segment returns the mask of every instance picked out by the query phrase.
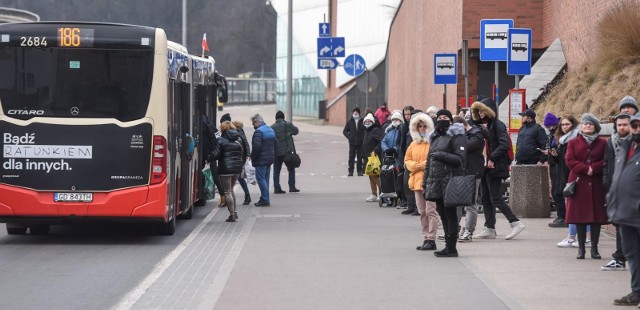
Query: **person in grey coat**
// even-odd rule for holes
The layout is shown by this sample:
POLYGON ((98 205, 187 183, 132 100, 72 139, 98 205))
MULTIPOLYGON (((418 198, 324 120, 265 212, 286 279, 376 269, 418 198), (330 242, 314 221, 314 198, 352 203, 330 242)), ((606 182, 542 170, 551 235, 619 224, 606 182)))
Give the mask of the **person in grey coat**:
MULTIPOLYGON (((273 178, 274 184, 274 194, 285 194, 280 185, 280 174, 284 160, 286 154, 295 150, 295 147, 293 139, 293 135, 297 135, 299 133, 299 129, 290 122, 285 121, 284 113, 282 111, 278 111, 275 115, 276 121, 271 127, 275 133, 277 141, 277 148, 275 161, 273 178)), ((288 174, 288 180, 289 192, 298 192, 301 191, 295 187, 295 168, 287 166, 288 174)))
POLYGON ((640 204, 640 162, 640 116, 636 115, 631 118, 631 140, 622 141, 617 152, 613 178, 607 198, 607 213, 610 220, 617 225, 621 232, 623 253, 629 264, 631 275, 631 293, 613 301, 615 305, 640 305, 640 217, 638 211, 640 204))

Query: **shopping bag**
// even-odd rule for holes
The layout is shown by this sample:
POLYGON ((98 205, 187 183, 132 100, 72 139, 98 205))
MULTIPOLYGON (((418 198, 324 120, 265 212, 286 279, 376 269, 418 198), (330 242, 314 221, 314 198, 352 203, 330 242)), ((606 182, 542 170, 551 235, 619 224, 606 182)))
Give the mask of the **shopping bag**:
POLYGON ((257 183, 255 171, 255 169, 252 164, 250 160, 247 160, 244 165, 243 170, 246 180, 248 184, 256 185, 257 183))
POLYGON ((376 153, 372 152, 368 158, 367 160, 367 164, 365 168, 365 174, 369 176, 373 176, 380 175, 380 171, 381 163, 376 153))
POLYGON ((213 175, 210 168, 210 164, 209 166, 208 162, 202 170, 203 176, 205 182, 204 191, 204 196, 206 200, 210 200, 214 198, 215 197, 214 186, 214 182, 213 175))

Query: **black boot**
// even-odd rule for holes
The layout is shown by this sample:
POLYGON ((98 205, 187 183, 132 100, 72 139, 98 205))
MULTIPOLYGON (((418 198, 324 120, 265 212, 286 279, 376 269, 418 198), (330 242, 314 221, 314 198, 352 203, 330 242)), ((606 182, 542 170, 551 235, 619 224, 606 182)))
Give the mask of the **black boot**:
POLYGON ((423 250, 424 247, 428 244, 429 240, 425 240, 422 242, 424 243, 416 247, 416 250, 423 250))
POLYGON ((598 246, 601 227, 600 225, 591 225, 591 258, 594 259, 601 259, 601 256, 598 251, 598 246))
POLYGON ((577 231, 578 243, 579 245, 577 259, 584 259, 585 257, 585 250, 586 230, 586 225, 584 224, 577 224, 577 231))
POLYGON ((251 201, 250 195, 245 195, 245 199, 244 200, 243 205, 248 205, 252 202, 251 201))
POLYGON ((457 236, 453 236, 447 235, 445 238, 445 247, 443 250, 434 252, 435 257, 458 257, 458 253, 456 247, 457 236))

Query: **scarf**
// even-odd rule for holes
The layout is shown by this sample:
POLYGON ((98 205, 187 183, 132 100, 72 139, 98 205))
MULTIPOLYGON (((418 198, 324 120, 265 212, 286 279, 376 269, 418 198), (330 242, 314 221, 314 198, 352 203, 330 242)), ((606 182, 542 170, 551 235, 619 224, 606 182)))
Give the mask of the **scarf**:
POLYGON ((598 133, 594 133, 593 135, 589 135, 582 133, 580 133, 586 140, 587 141, 589 145, 599 137, 598 133))
POLYGON ((575 129, 562 136, 559 140, 560 145, 566 145, 572 139, 578 136, 579 130, 578 128, 575 129))
POLYGON ((629 140, 631 136, 631 134, 629 134, 626 136, 622 138, 621 138, 618 133, 614 133, 611 137, 612 144, 614 148, 614 151, 617 152, 620 146, 620 143, 623 141, 629 140))

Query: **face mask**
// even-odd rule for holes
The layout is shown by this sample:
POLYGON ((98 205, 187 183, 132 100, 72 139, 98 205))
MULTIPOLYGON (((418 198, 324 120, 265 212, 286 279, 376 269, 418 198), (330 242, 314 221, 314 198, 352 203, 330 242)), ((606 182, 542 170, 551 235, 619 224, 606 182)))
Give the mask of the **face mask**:
POLYGON ((401 121, 395 120, 393 121, 392 122, 392 126, 396 127, 400 125, 401 123, 401 121))
POLYGON ((632 134, 631 137, 632 141, 638 143, 640 143, 640 134, 632 134))
POLYGON ((426 133, 419 133, 420 137, 423 138, 426 136, 426 133))
POLYGON ((372 126, 372 124, 366 123, 368 124, 364 124, 365 128, 368 128, 372 126))
POLYGON ((451 124, 449 120, 438 120, 436 123, 436 129, 440 131, 445 131, 449 128, 451 124))
POLYGON ((354 119, 359 119, 360 117, 360 115, 358 114, 354 114, 352 115, 354 119))

